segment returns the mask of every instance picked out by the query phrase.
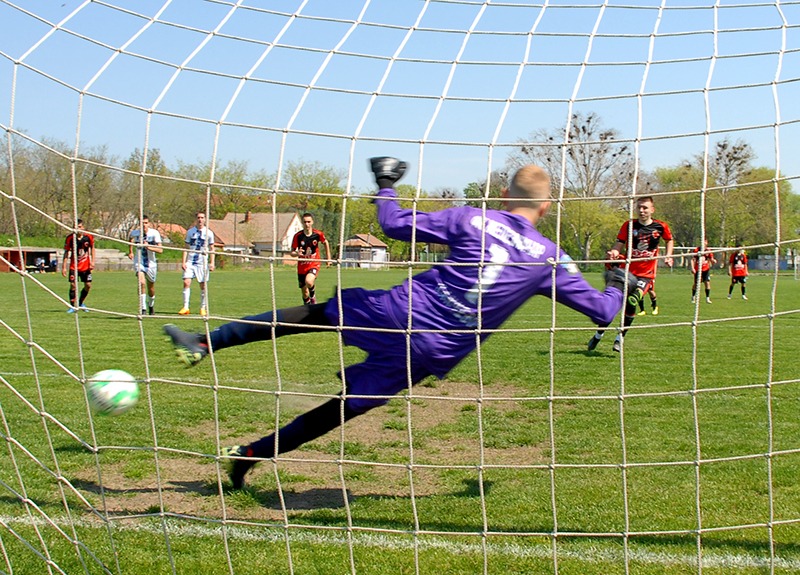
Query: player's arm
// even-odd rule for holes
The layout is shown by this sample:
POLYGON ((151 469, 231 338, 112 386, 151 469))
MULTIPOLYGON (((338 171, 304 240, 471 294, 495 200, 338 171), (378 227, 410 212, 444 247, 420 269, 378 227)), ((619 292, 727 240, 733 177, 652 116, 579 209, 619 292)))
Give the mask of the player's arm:
POLYGON ((666 265, 672 269, 674 261, 673 257, 674 243, 674 239, 670 238, 666 243, 666 255, 664 261, 665 265, 666 265))
POLYGON ((160 233, 155 236, 156 241, 155 244, 147 244, 147 249, 156 253, 163 253, 163 248, 160 233))
POLYGON ((214 245, 215 241, 212 237, 212 239, 209 243, 209 270, 212 271, 215 269, 215 252, 214 245))
POLYGON ((90 247, 87 255, 89 259, 89 269, 90 271, 94 269, 95 255, 96 255, 94 237, 91 235, 87 235, 90 243, 90 247))
POLYGON ((71 260, 72 255, 72 251, 68 241, 65 245, 64 254, 62 261, 62 276, 67 277, 67 272, 68 266, 71 260))
MULTIPOLYGON (((560 264, 556 267, 555 282, 555 300, 585 315, 597 325, 609 325, 622 308, 624 283, 625 279, 635 277, 618 268, 612 271, 619 281, 612 281, 607 284, 604 291, 600 292, 589 284, 573 264, 569 265, 560 264)), ((548 297, 552 294, 552 284, 548 281, 544 281, 539 293, 548 297)), ((553 277, 548 273, 548 278, 553 277)))
POLYGON ((329 242, 326 237, 324 241, 324 245, 326 250, 326 257, 327 259, 326 266, 329 267, 332 265, 331 251, 329 242))
POLYGON ((617 259, 622 254, 624 254, 625 246, 626 245, 624 242, 617 240, 610 250, 608 250, 607 255, 609 259, 617 259))
POLYGON ((183 252, 182 253, 182 269, 186 270, 187 264, 187 260, 189 252, 191 248, 191 244, 187 241, 185 243, 185 248, 183 252))
POLYGON ((134 256, 134 246, 136 243, 135 236, 136 238, 135 234, 131 233, 129 236, 129 242, 131 242, 129 245, 129 250, 128 255, 129 259, 133 260, 134 256))
POLYGON ((449 244, 455 237, 454 231, 450 225, 453 213, 453 208, 430 213, 401 208, 397 202, 395 189, 385 188, 379 191, 375 203, 377 207, 379 223, 385 234, 391 238, 411 242, 412 236, 416 230, 416 241, 427 243, 449 244))

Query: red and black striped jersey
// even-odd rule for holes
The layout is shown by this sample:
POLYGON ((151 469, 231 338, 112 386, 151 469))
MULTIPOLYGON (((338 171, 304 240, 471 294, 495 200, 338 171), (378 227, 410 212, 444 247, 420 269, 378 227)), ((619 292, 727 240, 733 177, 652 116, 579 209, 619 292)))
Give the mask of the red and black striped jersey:
POLYGON ((91 251, 94 245, 94 240, 92 235, 84 234, 78 238, 74 248, 73 245, 75 234, 73 233, 66 237, 64 250, 65 252, 65 259, 70 258, 70 269, 82 272, 91 270, 91 251))
POLYGON ((629 220, 624 222, 616 238, 620 242, 627 245, 629 237, 629 224, 633 221, 632 240, 633 246, 631 252, 632 260, 629 267, 630 272, 637 277, 654 278, 656 274, 658 249, 661 240, 668 241, 674 239, 667 223, 659 220, 653 219, 650 223, 645 225, 636 220, 629 220))
POLYGON ((298 274, 304 274, 313 269, 318 269, 320 266, 320 246, 326 242, 325 234, 321 230, 312 229, 311 235, 306 235, 304 230, 297 232, 294 236, 292 242, 292 250, 298 252, 299 261, 298 262, 298 274))

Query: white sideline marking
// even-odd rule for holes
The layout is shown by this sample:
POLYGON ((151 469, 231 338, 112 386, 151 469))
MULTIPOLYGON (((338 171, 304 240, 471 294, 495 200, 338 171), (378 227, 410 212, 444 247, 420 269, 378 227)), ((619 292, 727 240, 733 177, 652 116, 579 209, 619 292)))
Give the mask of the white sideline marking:
MULTIPOLYGON (((762 569, 771 567, 770 558, 746 554, 717 553, 704 548, 701 560, 703 568, 740 569, 762 569)), ((611 549, 594 546, 575 550, 559 548, 558 559, 568 559, 592 563, 606 562, 619 563, 624 561, 623 549, 611 549)), ((629 561, 668 566, 672 565, 697 566, 697 554, 682 554, 629 549, 628 555, 629 561)), ((493 542, 486 545, 490 555, 507 555, 523 558, 548 559, 552 557, 552 548, 550 544, 534 544, 525 546, 514 543, 501 543, 493 542)), ((227 526, 228 538, 234 540, 268 542, 285 542, 285 534, 283 526, 259 528, 237 526, 227 526)), ((385 549, 407 550, 415 547, 406 537, 356 531, 351 534, 355 544, 385 549)), ((306 528, 296 527, 289 530, 291 542, 342 546, 346 545, 344 530, 322 533, 306 528)), ((483 550, 479 543, 457 543, 440 536, 425 535, 415 546, 420 549, 439 549, 454 554, 481 554, 483 550)), ((222 538, 224 528, 217 526, 175 525, 176 518, 168 518, 166 528, 170 535, 204 538, 222 538)), ((163 528, 160 520, 155 519, 133 524, 113 522, 113 530, 163 535, 163 528)), ((64 518, 53 518, 49 521, 35 517, 34 522, 41 527, 53 523, 63 528, 73 525, 84 528, 105 529, 105 526, 95 521, 76 520, 70 521, 64 518)), ((800 571, 800 559, 774 558, 774 567, 791 571, 800 571)), ((0 516, 0 524, 31 525, 30 519, 16 516, 0 516)))

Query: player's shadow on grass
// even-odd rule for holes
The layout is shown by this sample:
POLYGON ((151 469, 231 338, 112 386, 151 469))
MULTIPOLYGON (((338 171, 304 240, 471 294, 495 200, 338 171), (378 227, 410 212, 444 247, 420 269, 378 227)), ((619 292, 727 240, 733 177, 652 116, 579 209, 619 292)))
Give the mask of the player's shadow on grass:
MULTIPOLYGON (((352 504, 354 500, 360 498, 380 500, 386 500, 397 496, 376 493, 361 495, 354 497, 350 490, 343 491, 336 488, 316 488, 300 491, 284 490, 280 495, 276 489, 267 489, 251 486, 245 486, 244 492, 261 506, 275 510, 282 510, 284 506, 289 511, 306 511, 340 509, 352 504)), ((450 496, 462 498, 479 498, 481 492, 479 482, 473 479, 467 479, 462 482, 465 487, 460 491, 454 492, 450 496)), ((216 484, 207 483, 201 492, 207 493, 211 492, 216 493, 216 484)), ((492 482, 486 481, 483 485, 484 495, 488 495, 492 487, 492 482)), ((229 496, 238 493, 227 486, 226 492, 229 496)), ((417 499, 424 498, 429 496, 418 496, 417 499)))
MULTIPOLYGON (((160 491, 157 486, 150 487, 132 488, 128 487, 122 488, 113 488, 106 485, 102 486, 102 491, 100 484, 93 481, 75 479, 70 482, 77 489, 98 495, 102 493, 109 495, 140 494, 156 493, 160 491)), ((217 494, 216 488, 207 482, 199 480, 197 481, 166 481, 161 487, 161 491, 171 491, 177 493, 189 493, 209 496, 217 494)))
MULTIPOLYGON (((288 511, 301 511, 342 509, 353 502, 353 496, 349 490, 344 491, 334 488, 313 488, 303 491, 282 491, 283 503, 288 511)), ((256 489, 246 488, 253 499, 263 506, 275 510, 282 510, 281 498, 277 491, 256 489)))
POLYGON ((73 443, 71 444, 59 445, 54 447, 54 451, 58 453, 62 453, 66 454, 73 453, 77 453, 81 454, 92 453, 92 449, 86 445, 73 443))
MULTIPOLYGON (((592 357, 616 357, 620 356, 617 352, 613 352, 609 344, 608 349, 597 348, 594 350, 587 350, 585 345, 569 350, 563 350, 558 352, 577 356, 592 357)), ((534 354, 544 357, 548 357, 551 354, 549 349, 535 351, 534 354)))

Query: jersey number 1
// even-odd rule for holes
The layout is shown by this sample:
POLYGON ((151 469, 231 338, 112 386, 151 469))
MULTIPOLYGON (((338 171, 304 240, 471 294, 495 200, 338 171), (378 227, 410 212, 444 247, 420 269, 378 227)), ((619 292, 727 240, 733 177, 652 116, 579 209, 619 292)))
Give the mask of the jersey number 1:
POLYGON ((507 266, 503 265, 509 260, 509 253, 505 248, 497 244, 492 244, 489 249, 490 259, 491 265, 485 267, 480 275, 479 279, 467 293, 465 297, 471 304, 476 304, 481 292, 486 293, 495 284, 503 270, 507 266))

